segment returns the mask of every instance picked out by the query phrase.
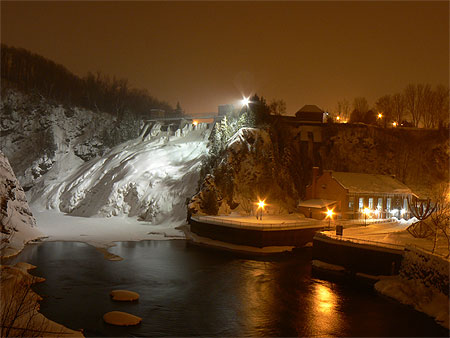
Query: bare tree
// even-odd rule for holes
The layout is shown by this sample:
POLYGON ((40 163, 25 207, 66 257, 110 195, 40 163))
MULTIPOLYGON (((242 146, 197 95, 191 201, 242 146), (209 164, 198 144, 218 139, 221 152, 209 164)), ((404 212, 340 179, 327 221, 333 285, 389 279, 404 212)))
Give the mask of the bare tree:
POLYGON ((385 95, 381 97, 376 101, 375 106, 378 112, 382 114, 382 119, 384 126, 385 128, 387 124, 387 122, 391 120, 393 115, 393 101, 391 96, 389 95, 385 95))
POLYGON ((341 120, 342 121, 348 121, 348 120, 350 116, 350 104, 348 100, 346 99, 341 100, 343 101, 338 101, 337 106, 337 113, 341 120))
POLYGON ((280 99, 273 99, 269 104, 269 109, 271 114, 276 115, 282 115, 286 114, 286 103, 284 100, 280 99))
POLYGON ((353 110, 350 117, 351 122, 365 122, 366 119, 366 115, 369 110, 369 106, 367 101, 365 97, 357 97, 354 99, 353 106, 353 110))
POLYGON ((407 110, 411 116, 413 125, 416 127, 418 126, 420 119, 420 111, 418 107, 418 93, 417 86, 413 84, 408 84, 410 85, 407 85, 403 93, 404 98, 405 102, 405 106, 407 110))
POLYGON ((434 253, 438 239, 439 234, 441 234, 445 237, 447 244, 447 259, 450 255, 450 196, 449 185, 446 183, 442 183, 437 190, 436 199, 435 197, 436 210, 431 214, 430 219, 434 232, 434 239, 432 252, 434 253))
POLYGON ((435 91, 435 108, 436 110, 434 116, 435 118, 433 127, 441 126, 449 121, 449 88, 441 84, 436 86, 435 91))
POLYGON ((392 95, 392 113, 393 119, 399 123, 400 123, 404 120, 403 119, 405 108, 405 102, 404 97, 399 93, 395 93, 397 94, 392 95))
POLYGON ((435 95, 430 85, 428 84, 424 85, 420 83, 417 87, 418 91, 418 108, 422 118, 424 128, 431 128, 433 124, 434 117, 435 111, 435 95))

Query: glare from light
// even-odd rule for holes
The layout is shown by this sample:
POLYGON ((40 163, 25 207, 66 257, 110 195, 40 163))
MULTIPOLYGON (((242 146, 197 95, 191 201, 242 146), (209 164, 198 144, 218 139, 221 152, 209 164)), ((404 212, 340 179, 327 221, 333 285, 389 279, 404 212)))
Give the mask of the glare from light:
POLYGON ((198 125, 198 121, 194 120, 193 123, 194 126, 197 126, 198 125))
POLYGON ((405 209, 401 209, 401 212, 400 212, 402 216, 406 213, 406 210, 405 209))
POLYGON ((380 119, 384 116, 380 113, 378 115, 379 120, 380 119))
POLYGON ((257 202, 258 208, 259 210, 260 208, 264 210, 265 205, 266 207, 265 200, 259 200, 258 204, 257 202))
POLYGON ((328 218, 332 219, 332 218, 334 214, 333 210, 335 209, 329 209, 327 208, 326 214, 326 218, 328 218))
POLYGON ((392 123, 394 128, 395 127, 397 126, 397 122, 394 122, 392 123))
POLYGON ((241 101, 242 106, 246 106, 248 107, 250 102, 249 97, 243 97, 243 99, 241 101))
POLYGON ((337 116, 336 119, 337 120, 339 121, 340 120, 340 116, 337 116))
POLYGON ((364 208, 363 212, 364 212, 365 215, 370 215, 371 211, 369 208, 364 208))

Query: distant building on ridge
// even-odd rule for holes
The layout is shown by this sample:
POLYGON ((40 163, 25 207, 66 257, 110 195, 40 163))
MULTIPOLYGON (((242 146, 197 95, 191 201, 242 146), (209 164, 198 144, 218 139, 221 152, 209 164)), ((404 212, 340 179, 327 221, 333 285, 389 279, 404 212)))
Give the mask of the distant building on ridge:
POLYGON ((315 105, 305 105, 298 111, 297 111, 295 115, 297 120, 299 121, 311 123, 323 123, 325 114, 325 112, 315 105))

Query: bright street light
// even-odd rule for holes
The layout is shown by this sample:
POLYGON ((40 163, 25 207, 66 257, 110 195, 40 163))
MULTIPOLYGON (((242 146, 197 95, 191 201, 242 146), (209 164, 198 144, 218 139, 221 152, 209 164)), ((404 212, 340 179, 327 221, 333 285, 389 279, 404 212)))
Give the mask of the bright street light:
POLYGON ((384 116, 380 113, 378 115, 379 120, 380 119, 384 116))
POLYGON ((327 208, 326 214, 326 218, 329 218, 329 229, 331 226, 331 221, 333 217, 334 213, 334 211, 333 213, 334 207, 333 209, 329 209, 327 208))
POLYGON ((241 101, 242 106, 244 106, 248 107, 250 102, 249 97, 243 97, 243 99, 241 101))
POLYGON ((365 227, 367 225, 367 221, 366 220, 367 220, 367 216, 370 215, 371 211, 369 208, 364 208, 363 212, 365 216, 365 227))
POLYGON ((394 128, 395 127, 397 126, 397 122, 394 122, 392 123, 394 128))
POLYGON ((263 201, 259 200, 258 204, 257 202, 258 208, 258 209, 260 208, 264 210, 265 204, 266 206, 264 199, 263 201))
POLYGON ((263 210, 264 212, 264 207, 266 206, 265 201, 266 200, 260 200, 258 201, 260 202, 256 203, 258 207, 257 210, 256 218, 258 219, 258 215, 259 215, 259 219, 262 220, 263 210))

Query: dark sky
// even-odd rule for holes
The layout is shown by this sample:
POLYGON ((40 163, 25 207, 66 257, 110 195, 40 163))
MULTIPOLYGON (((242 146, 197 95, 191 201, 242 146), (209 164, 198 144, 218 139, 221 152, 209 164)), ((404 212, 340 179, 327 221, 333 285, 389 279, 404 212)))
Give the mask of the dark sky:
POLYGON ((371 105, 381 95, 402 90, 409 83, 449 84, 449 5, 447 1, 435 2, 204 2, 8 2, 1 1, 1 39, 3 43, 28 49, 62 64, 78 75, 84 75, 89 71, 98 71, 129 79, 131 85, 138 88, 147 88, 153 95, 174 105, 179 101, 188 114, 217 111, 217 104, 232 103, 244 96, 256 92, 269 99, 282 98, 287 102, 288 114, 292 114, 305 104, 316 104, 324 109, 335 110, 337 100, 345 98, 352 100, 356 96, 365 96, 371 105))

